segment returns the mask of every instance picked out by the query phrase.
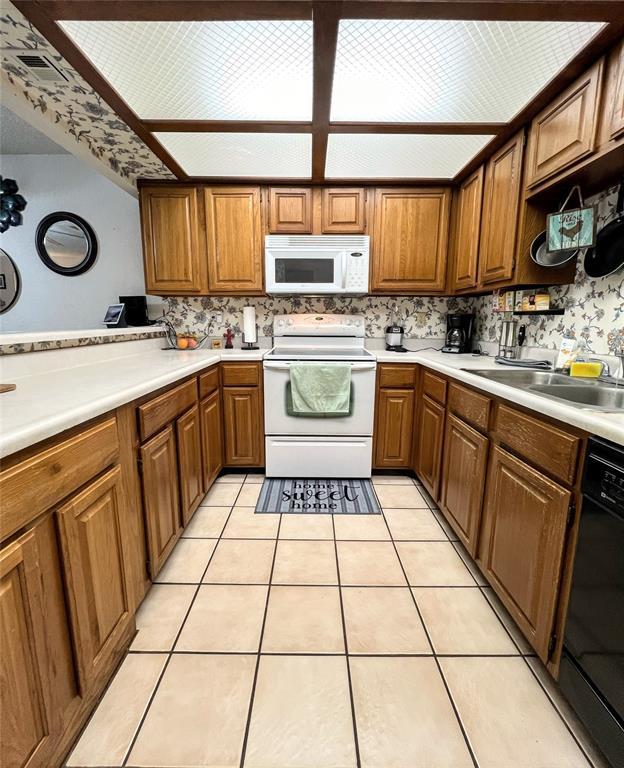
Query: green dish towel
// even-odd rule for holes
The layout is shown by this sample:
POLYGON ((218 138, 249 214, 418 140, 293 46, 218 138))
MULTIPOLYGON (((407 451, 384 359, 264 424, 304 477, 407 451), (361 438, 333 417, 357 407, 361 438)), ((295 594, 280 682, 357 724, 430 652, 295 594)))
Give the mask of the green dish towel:
POLYGON ((348 415, 350 407, 351 377, 351 366, 346 364, 291 363, 290 368, 290 379, 293 414, 302 415, 326 414, 331 415, 348 415))

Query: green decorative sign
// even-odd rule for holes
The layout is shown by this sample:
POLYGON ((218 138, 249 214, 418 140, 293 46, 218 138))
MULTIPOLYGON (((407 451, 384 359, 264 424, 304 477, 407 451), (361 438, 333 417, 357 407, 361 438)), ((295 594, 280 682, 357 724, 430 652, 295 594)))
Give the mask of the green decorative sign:
POLYGON ((562 211, 547 215, 547 251, 554 252, 590 247, 595 244, 596 229, 595 216, 593 207, 580 208, 562 211))

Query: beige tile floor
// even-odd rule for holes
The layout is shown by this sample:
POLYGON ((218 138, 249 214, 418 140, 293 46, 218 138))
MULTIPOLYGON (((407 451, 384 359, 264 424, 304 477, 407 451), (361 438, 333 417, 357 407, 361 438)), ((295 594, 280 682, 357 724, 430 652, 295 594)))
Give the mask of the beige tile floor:
POLYGON ((407 476, 391 475, 373 478, 384 515, 351 517, 324 515, 254 515, 254 506, 262 484, 261 474, 221 476, 205 498, 136 615, 137 632, 129 652, 67 761, 69 768, 116 766, 159 768, 604 768, 593 745, 504 609, 423 489, 407 476))

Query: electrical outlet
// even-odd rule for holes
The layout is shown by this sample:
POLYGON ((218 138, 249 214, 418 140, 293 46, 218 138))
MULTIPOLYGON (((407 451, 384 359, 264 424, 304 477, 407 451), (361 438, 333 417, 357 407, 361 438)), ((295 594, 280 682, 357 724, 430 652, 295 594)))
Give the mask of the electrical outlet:
POLYGON ((223 313, 221 312, 216 312, 211 315, 212 321, 213 319, 216 323, 221 324, 223 323, 223 313))

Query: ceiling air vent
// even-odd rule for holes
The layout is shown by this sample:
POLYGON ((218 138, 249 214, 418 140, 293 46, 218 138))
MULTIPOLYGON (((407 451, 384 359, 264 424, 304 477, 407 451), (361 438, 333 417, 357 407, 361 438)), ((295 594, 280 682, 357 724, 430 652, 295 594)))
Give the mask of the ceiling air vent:
POLYGON ((29 50, 27 51, 5 51, 5 55, 10 55, 19 66, 28 70, 30 74, 38 80, 47 83, 67 83, 68 79, 50 57, 44 54, 29 50))

